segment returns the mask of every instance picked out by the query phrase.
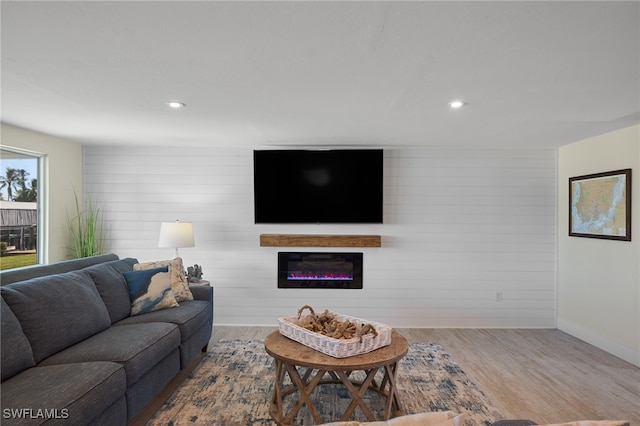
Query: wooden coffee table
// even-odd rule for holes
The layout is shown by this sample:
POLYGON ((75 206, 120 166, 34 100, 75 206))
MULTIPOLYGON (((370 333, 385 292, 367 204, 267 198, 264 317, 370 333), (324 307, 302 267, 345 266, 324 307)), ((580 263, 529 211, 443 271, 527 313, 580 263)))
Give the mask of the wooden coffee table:
POLYGON ((362 398, 367 390, 375 391, 385 397, 384 421, 403 414, 396 388, 397 362, 405 356, 408 350, 407 340, 397 332, 392 331, 391 344, 371 352, 346 358, 334 358, 292 340, 275 331, 265 338, 265 351, 274 358, 276 363, 275 382, 270 411, 273 418, 279 425, 289 425, 302 406, 306 405, 316 424, 324 423, 311 397, 311 392, 320 384, 343 384, 352 398, 340 420, 347 421, 358 406, 369 421, 376 421, 375 417, 362 398), (288 413, 284 412, 284 398, 298 391, 298 398, 288 413), (366 378, 360 381, 350 378, 354 371, 364 371, 366 378), (291 383, 284 381, 288 374, 291 383), (375 378, 380 371, 382 377, 375 378))

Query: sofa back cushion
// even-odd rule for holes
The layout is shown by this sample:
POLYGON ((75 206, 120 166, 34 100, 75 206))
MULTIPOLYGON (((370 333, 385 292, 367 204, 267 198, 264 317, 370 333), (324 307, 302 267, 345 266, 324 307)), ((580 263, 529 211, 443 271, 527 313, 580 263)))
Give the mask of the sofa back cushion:
POLYGON ((110 266, 117 270, 117 271, 122 272, 130 271, 134 269, 134 265, 138 263, 138 259, 129 257, 118 260, 107 262, 105 264, 110 266))
POLYGON ((90 275, 109 313, 111 324, 119 321, 129 316, 131 305, 127 284, 122 272, 118 270, 110 264, 99 264, 84 269, 83 271, 90 275))
POLYGON ((0 288, 3 297, 19 321, 23 331, 30 343, 36 364, 47 357, 110 327, 111 323, 109 313, 89 275, 81 271, 76 271, 36 278, 7 285, 0 288))
POLYGON ((62 261, 49 264, 34 265, 22 268, 9 269, 0 271, 0 285, 6 285, 12 283, 24 281, 38 277, 69 272, 81 269, 95 264, 109 262, 118 260, 118 256, 114 254, 99 255, 76 259, 62 261))
POLYGON ((0 369, 2 381, 11 377, 23 370, 34 366, 35 364, 31 347, 22 329, 18 320, 4 300, 0 297, 1 305, 1 330, 0 358, 1 364, 0 369))

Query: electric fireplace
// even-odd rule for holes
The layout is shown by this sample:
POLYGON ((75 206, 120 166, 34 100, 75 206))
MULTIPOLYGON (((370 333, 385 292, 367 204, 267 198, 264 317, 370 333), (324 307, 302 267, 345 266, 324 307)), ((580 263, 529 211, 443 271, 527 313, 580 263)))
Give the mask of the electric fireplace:
POLYGON ((326 252, 322 253, 302 252, 278 252, 278 288, 319 288, 342 289, 363 289, 362 271, 363 253, 340 253, 326 252))

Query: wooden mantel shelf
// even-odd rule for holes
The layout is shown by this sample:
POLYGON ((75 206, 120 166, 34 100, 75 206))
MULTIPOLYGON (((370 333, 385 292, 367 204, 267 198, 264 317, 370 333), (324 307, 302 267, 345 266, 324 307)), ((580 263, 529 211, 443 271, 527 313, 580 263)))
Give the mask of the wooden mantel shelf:
POLYGON ((291 234, 260 234, 260 246, 263 247, 381 247, 381 236, 377 235, 313 235, 291 234))

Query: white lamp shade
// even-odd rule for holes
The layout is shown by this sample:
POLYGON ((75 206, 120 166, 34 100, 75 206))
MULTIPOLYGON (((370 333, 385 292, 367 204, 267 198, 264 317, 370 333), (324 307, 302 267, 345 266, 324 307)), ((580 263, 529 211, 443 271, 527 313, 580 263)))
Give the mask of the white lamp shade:
POLYGON ((181 248, 194 246, 194 236, 192 223, 186 223, 175 221, 177 222, 162 222, 161 225, 158 247, 162 247, 181 248))

